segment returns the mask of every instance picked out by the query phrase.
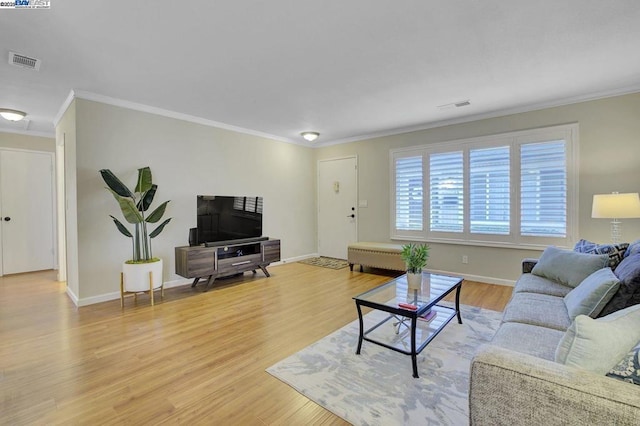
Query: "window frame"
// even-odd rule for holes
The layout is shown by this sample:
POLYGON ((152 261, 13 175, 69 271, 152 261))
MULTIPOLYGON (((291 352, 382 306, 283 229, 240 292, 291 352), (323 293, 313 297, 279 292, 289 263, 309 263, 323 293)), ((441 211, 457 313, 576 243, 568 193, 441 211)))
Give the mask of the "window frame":
POLYGON ((579 127, 576 123, 462 139, 390 150, 390 240, 422 241, 427 242, 530 249, 542 249, 550 245, 565 247, 572 247, 576 240, 578 220, 578 163, 579 127), (521 205, 520 192, 521 178, 520 169, 521 153, 520 146, 524 144, 555 141, 564 139, 566 152, 565 164, 567 189, 566 196, 566 237, 521 236, 521 205), (474 149, 494 148, 501 146, 509 146, 510 154, 510 234, 475 234, 470 232, 470 200, 469 163, 470 151, 474 149), (463 151, 463 233, 453 232, 430 231, 430 213, 430 155, 450 152, 463 151), (400 158, 422 156, 423 178, 423 195, 422 199, 423 229, 419 231, 401 230, 396 229, 396 160, 400 158))

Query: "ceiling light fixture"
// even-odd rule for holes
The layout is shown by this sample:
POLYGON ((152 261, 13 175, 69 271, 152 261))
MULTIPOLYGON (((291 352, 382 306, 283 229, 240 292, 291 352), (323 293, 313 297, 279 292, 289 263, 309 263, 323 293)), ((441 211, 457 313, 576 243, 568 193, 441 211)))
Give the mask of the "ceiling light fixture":
POLYGON ((304 139, 310 142, 312 142, 316 140, 319 136, 320 134, 317 132, 305 131, 307 132, 302 132, 301 135, 304 139))
POLYGON ((6 109, 2 108, 4 109, 0 109, 0 116, 1 116, 5 119, 11 121, 19 121, 23 119, 24 119, 27 114, 24 112, 16 110, 10 109, 6 109))

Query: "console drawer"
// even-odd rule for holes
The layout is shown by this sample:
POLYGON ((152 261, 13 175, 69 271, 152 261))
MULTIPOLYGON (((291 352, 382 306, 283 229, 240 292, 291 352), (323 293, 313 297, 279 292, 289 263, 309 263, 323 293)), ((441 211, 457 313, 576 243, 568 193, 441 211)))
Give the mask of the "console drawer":
POLYGON ((227 258, 218 260, 218 266, 217 271, 218 275, 223 275, 229 272, 235 273, 236 272, 242 272, 258 268, 257 264, 261 262, 261 254, 253 254, 244 256, 227 258))

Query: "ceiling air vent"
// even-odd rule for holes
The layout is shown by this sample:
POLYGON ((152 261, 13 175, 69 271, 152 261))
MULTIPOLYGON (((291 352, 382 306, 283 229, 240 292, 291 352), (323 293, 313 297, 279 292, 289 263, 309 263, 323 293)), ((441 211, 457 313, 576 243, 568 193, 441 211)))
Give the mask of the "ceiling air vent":
POLYGON ((465 100, 457 102, 456 102, 437 106, 438 109, 442 110, 446 110, 456 108, 458 108, 470 105, 470 100, 465 100))
POLYGON ((13 52, 9 52, 9 64, 38 71, 40 68, 41 60, 34 58, 29 57, 13 52))

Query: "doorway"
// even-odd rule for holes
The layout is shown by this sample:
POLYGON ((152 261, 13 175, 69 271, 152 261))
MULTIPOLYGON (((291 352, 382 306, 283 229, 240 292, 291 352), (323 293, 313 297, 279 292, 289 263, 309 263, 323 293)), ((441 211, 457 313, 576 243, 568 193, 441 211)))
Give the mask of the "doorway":
POLYGON ((318 164, 318 252, 320 256, 342 259, 347 259, 347 248, 349 244, 357 241, 357 223, 358 217, 357 204, 357 156, 325 160, 320 160, 318 164))
POLYGON ((52 269, 55 269, 55 238, 54 229, 55 225, 54 198, 54 154, 49 152, 26 151, 1 149, 0 157, 0 275, 52 269))

